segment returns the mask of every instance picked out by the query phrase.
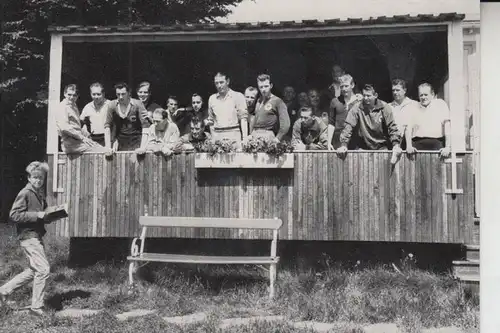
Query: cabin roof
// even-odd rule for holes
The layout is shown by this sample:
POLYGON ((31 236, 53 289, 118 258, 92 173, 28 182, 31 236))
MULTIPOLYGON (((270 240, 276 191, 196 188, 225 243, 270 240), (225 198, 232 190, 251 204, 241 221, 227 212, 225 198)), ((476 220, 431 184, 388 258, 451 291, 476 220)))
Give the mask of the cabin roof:
POLYGON ((59 26, 53 26, 49 27, 49 32, 69 34, 74 33, 89 33, 138 32, 173 31, 189 31, 191 32, 199 30, 224 31, 269 29, 276 30, 287 28, 305 28, 347 26, 361 26, 397 24, 435 23, 465 20, 465 14, 452 13, 404 15, 383 16, 364 18, 349 18, 345 19, 335 18, 323 20, 317 19, 286 21, 246 22, 228 23, 204 23, 161 25, 128 25, 106 26, 89 26, 81 25, 59 26))

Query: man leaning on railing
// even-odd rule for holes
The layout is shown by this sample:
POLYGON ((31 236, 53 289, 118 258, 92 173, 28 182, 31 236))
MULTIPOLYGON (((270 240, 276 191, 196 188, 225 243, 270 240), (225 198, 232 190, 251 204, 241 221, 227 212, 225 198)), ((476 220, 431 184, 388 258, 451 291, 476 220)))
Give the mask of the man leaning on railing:
POLYGON ((372 84, 367 84, 362 88, 363 98, 363 102, 356 105, 349 111, 345 121, 345 126, 340 136, 341 145, 337 150, 337 154, 341 157, 345 157, 348 149, 347 147, 351 139, 353 132, 357 131, 359 142, 358 141, 359 148, 366 150, 383 150, 392 148, 393 152, 393 157, 397 159, 401 155, 402 151, 400 147, 400 135, 390 105, 378 99, 378 95, 372 84))
POLYGON ((407 154, 413 154, 418 150, 439 150, 441 157, 448 157, 451 151, 450 120, 450 111, 445 101, 436 97, 434 90, 431 85, 427 83, 423 83, 418 88, 420 103, 415 109, 410 122, 411 132, 412 139, 407 141, 407 154))
POLYGON ((328 149, 328 135, 327 126, 322 119, 312 114, 312 107, 302 107, 299 111, 300 116, 293 126, 292 143, 294 150, 324 150, 328 149))
POLYGON ((177 126, 174 122, 169 121, 166 110, 160 108, 153 111, 153 123, 149 128, 147 134, 147 138, 136 151, 136 154, 143 155, 148 151, 155 153, 161 153, 166 156, 172 155, 175 143, 179 140, 179 130, 177 126))
POLYGON ((90 139, 90 133, 81 126, 80 114, 76 105, 76 101, 78 97, 78 87, 74 84, 70 84, 65 87, 64 92, 64 98, 56 109, 55 120, 58 133, 61 138, 62 149, 64 153, 71 154, 80 154, 86 152, 106 152, 105 148, 90 139))

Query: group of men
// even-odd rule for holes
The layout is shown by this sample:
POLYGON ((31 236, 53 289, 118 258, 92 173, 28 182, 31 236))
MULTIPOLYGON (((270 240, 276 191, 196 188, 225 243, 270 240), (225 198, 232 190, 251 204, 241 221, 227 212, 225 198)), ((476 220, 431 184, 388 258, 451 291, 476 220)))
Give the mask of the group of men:
POLYGON ((116 100, 106 100, 102 83, 95 83, 90 86, 92 101, 85 106, 80 114, 76 104, 78 90, 74 83, 65 87, 64 98, 56 114, 56 122, 63 149, 65 153, 104 152, 109 155, 118 150, 135 151, 138 155, 151 151, 168 155, 180 150, 193 150, 195 144, 203 141, 228 139, 238 146, 254 137, 263 137, 276 142, 287 140, 291 142, 295 150, 336 150, 339 155, 345 155, 348 149, 380 150, 389 148, 398 155, 404 148, 410 154, 420 150, 440 150, 442 155, 447 156, 450 152, 450 112, 445 102, 437 98, 431 85, 423 82, 418 88, 419 102, 406 97, 407 85, 404 80, 396 79, 392 81, 393 102, 388 103, 379 99, 375 87, 366 83, 358 93, 352 76, 345 72, 336 64, 332 70, 333 83, 325 90, 313 89, 297 94, 292 86, 285 87, 281 98, 272 93, 273 85, 270 75, 262 74, 257 77, 257 87, 250 86, 242 93, 231 89, 228 75, 219 71, 213 78, 217 92, 211 95, 205 108, 202 96, 196 93, 192 95, 190 107, 179 107, 178 98, 169 95, 165 108, 151 100, 151 83, 142 81, 136 89, 137 99, 132 98, 130 89, 126 83, 115 84, 116 100))

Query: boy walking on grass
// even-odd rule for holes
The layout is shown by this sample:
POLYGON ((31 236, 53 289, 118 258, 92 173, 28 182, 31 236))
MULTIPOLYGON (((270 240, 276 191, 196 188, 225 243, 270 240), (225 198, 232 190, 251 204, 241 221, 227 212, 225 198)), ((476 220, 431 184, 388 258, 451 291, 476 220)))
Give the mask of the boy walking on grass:
POLYGON ((33 281, 33 286, 32 303, 29 311, 40 316, 46 312, 43 310, 45 289, 46 281, 50 272, 50 267, 45 252, 42 238, 46 232, 45 227, 45 222, 46 215, 45 210, 47 206, 46 201, 45 187, 44 186, 49 167, 47 163, 35 161, 29 164, 26 169, 28 176, 28 183, 19 193, 16 198, 10 212, 10 219, 16 223, 17 233, 23 250, 29 261, 29 267, 9 281, 0 287, 0 303, 7 306, 7 296, 17 289, 33 281))

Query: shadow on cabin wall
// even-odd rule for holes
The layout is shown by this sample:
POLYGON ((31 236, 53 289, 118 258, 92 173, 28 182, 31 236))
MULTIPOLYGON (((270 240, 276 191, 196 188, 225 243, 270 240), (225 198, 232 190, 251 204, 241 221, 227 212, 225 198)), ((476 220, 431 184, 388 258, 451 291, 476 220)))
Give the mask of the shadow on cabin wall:
MULTIPOLYGON (((413 253, 418 268, 441 273, 450 272, 452 260, 465 258, 465 252, 460 244, 401 243, 376 242, 318 241, 287 241, 283 240, 278 242, 278 252, 281 268, 297 268, 303 270, 323 270, 328 267, 339 265, 347 269, 358 267, 367 267, 395 263, 399 268, 401 262, 409 253, 413 253)), ((234 255, 269 255, 271 241, 263 240, 200 239, 163 238, 146 240, 145 252, 189 254, 234 255)), ((100 261, 111 262, 124 262, 130 251, 131 238, 71 238, 69 263, 71 267, 92 265, 100 261)))

